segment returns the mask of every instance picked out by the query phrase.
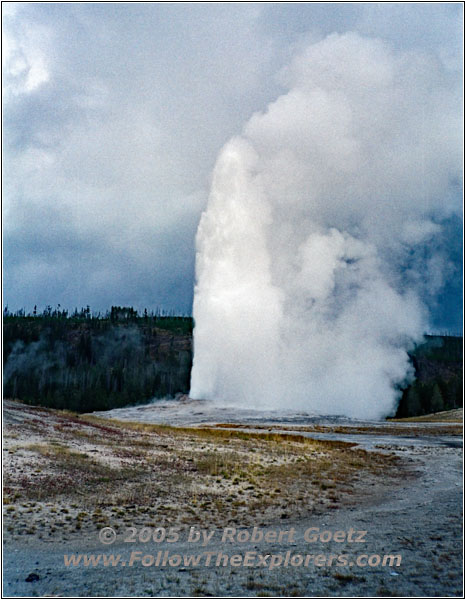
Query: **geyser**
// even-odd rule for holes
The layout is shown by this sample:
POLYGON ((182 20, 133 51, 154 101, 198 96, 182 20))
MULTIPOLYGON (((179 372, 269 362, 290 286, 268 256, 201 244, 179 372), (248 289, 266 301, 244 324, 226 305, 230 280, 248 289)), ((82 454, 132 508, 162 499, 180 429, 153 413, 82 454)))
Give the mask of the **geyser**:
POLYGON ((280 76, 288 91, 247 122, 241 135, 230 140, 223 148, 215 166, 209 202, 198 226, 195 301, 194 358, 190 396, 232 405, 303 409, 313 412, 371 418, 394 414, 401 384, 411 376, 407 351, 429 325, 423 299, 439 291, 446 260, 438 245, 442 220, 457 210, 457 186, 461 176, 460 93, 453 76, 433 57, 412 51, 408 53, 394 51, 378 40, 364 39, 355 34, 333 35, 306 48, 280 76))

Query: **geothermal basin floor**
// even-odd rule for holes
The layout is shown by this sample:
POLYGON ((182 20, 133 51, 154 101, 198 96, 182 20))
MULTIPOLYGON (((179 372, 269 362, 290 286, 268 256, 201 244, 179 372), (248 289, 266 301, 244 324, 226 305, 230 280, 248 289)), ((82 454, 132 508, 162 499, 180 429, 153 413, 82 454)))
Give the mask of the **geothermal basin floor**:
POLYGON ((462 426, 456 423, 374 423, 304 414, 213 409, 203 402, 162 402, 90 415, 75 415, 4 400, 4 596, 13 596, 282 596, 462 596, 462 426), (282 557, 282 564, 270 569, 270 557, 251 565, 141 565, 141 556, 156 557, 158 552, 189 556, 208 552, 244 556, 246 552, 282 557), (226 527, 252 532, 255 525, 263 532, 295 532, 274 541, 221 541, 226 527), (175 527, 179 534, 178 542, 125 541, 133 528, 140 530, 175 527), (121 556, 117 566, 65 566, 65 555, 121 556), (190 527, 213 534, 204 546, 189 541, 190 527), (104 544, 98 536, 103 527, 113 527, 116 537, 114 544, 104 544), (401 564, 375 564, 378 558, 401 556, 401 564), (300 556, 318 556, 317 564, 298 565, 300 556), (348 538, 349 531, 366 532, 361 543, 348 538), (309 530, 323 534, 323 539, 309 539, 309 530), (287 552, 294 556, 295 566, 284 563, 287 552), (370 556, 373 566, 355 564, 361 555, 366 563, 370 556), (330 556, 346 556, 347 565, 330 556), (129 566, 132 551, 140 558, 129 566))
POLYGON ((304 436, 315 439, 355 442, 364 449, 381 449, 382 444, 393 445, 394 440, 403 440, 403 446, 446 445, 462 447, 462 421, 462 409, 440 414, 452 414, 454 421, 420 422, 408 420, 396 421, 364 420, 335 415, 320 415, 302 411, 284 410, 270 410, 216 405, 204 400, 193 400, 186 397, 182 400, 157 400, 149 404, 95 412, 93 415, 111 419, 150 424, 163 424, 178 427, 208 427, 260 432, 277 432, 304 436))

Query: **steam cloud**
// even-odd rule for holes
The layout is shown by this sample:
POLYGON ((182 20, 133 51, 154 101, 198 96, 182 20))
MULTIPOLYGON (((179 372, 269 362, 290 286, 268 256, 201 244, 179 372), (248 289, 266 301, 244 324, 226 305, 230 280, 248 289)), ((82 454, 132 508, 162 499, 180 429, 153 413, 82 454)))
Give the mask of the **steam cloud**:
POLYGON ((460 95, 454 78, 435 57, 423 53, 395 51, 381 41, 350 34, 330 36, 307 47, 280 76, 289 91, 249 120, 241 135, 228 141, 217 160, 208 205, 198 227, 195 302, 194 358, 190 396, 231 405, 301 409, 322 414, 342 414, 353 417, 379 418, 395 412, 400 385, 412 376, 406 352, 428 327, 428 315, 422 299, 439 291, 448 265, 437 247, 442 221, 456 211, 461 170, 460 95))

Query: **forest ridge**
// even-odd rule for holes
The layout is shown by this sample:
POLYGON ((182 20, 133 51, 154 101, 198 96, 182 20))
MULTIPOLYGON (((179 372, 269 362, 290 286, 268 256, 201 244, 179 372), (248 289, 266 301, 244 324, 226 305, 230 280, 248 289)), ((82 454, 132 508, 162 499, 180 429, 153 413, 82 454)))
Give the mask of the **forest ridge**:
MULTIPOLYGON (((154 398, 171 397, 189 392, 193 347, 192 341, 193 321, 191 317, 144 310, 141 315, 132 307, 113 306, 105 313, 92 314, 89 306, 70 313, 59 306, 55 309, 48 305, 40 314, 35 307, 29 315, 22 310, 12 314, 6 308, 3 313, 4 337, 4 397, 17 398, 29 404, 60 408, 83 412, 108 409, 144 402, 154 398)), ((462 407, 462 337, 429 335, 410 355, 415 371, 415 381, 403 391, 396 417, 414 416, 462 407)))

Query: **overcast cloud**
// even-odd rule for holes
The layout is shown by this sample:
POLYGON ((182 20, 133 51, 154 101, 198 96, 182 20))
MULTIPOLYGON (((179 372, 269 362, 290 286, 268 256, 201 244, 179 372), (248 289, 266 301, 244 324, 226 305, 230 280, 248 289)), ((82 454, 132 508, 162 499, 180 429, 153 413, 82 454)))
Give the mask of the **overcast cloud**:
MULTIPOLYGON (((304 48, 332 33, 354 32, 387 42, 395 49, 428 53, 448 72, 452 82, 462 77, 462 4, 436 4, 58 4, 3 4, 4 78, 4 301, 11 309, 60 304, 69 308, 90 304, 94 310, 106 310, 112 303, 191 312, 195 258, 194 239, 202 210, 206 207, 212 170, 219 152, 229 138, 241 131, 254 113, 263 110, 286 90, 304 48)), ((448 209, 442 212, 444 240, 436 236, 441 261, 431 265, 430 286, 435 286, 435 268, 443 270, 437 279, 444 287, 425 291, 433 328, 459 329, 461 316, 461 182, 457 181, 457 192, 444 199, 448 209)), ((429 236, 421 228, 406 235, 429 236)), ((412 277, 416 276, 414 256, 412 277)))

